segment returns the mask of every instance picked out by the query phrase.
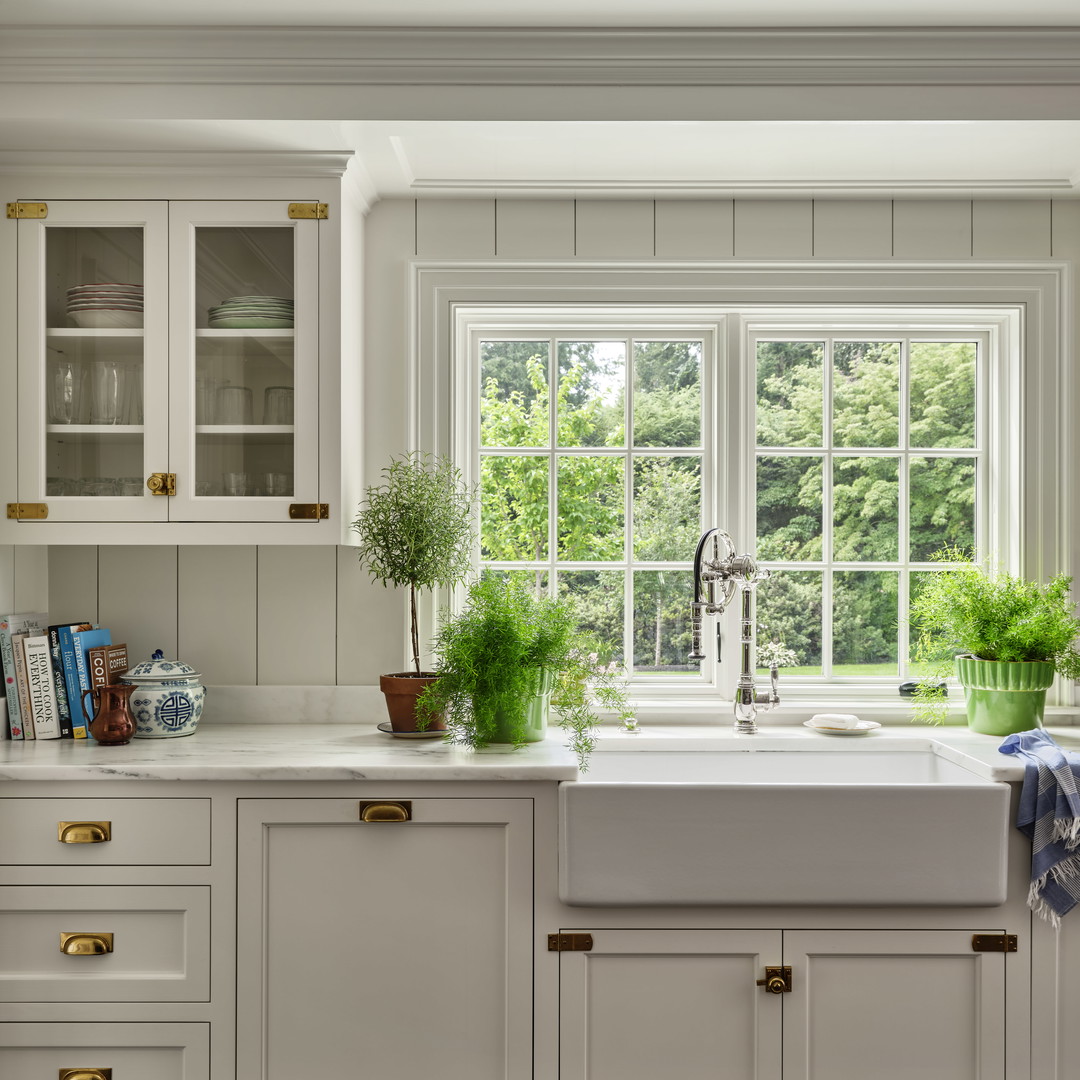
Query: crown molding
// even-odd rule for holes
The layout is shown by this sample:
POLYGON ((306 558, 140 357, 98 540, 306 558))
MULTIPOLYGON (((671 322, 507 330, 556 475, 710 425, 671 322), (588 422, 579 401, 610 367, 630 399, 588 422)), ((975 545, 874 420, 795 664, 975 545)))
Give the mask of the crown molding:
POLYGON ((354 151, 196 151, 182 150, 154 151, 74 150, 42 151, 0 150, 0 173, 7 175, 122 175, 130 177, 165 176, 256 176, 285 179, 336 179, 344 176, 354 151))
POLYGON ((4 27, 0 39, 0 83, 30 83, 349 85, 691 86, 1020 85, 1045 86, 1080 85, 1080 28, 792 29, 618 29, 378 28, 230 27, 200 28, 4 27))

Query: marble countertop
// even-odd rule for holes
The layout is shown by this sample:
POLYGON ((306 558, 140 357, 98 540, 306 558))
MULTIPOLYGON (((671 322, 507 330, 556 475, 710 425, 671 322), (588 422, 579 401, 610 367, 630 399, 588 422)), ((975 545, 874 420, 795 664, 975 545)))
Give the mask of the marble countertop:
MULTIPOLYGON (((566 748, 563 733, 556 729, 544 741, 516 750, 501 746, 475 751, 439 740, 401 740, 380 732, 374 724, 306 723, 289 724, 203 724, 193 736, 175 739, 137 739, 122 747, 103 747, 91 741, 0 742, 0 780, 27 781, 120 780, 303 781, 377 780, 560 781, 578 778, 575 756, 566 748)), ((864 736, 851 737, 826 736, 799 725, 768 725, 752 736, 738 735, 725 725, 647 725, 635 736, 613 727, 600 730, 597 752, 646 750, 699 751, 766 751, 770 750, 906 752, 929 750, 989 780, 1017 781, 1023 778, 1023 766, 1015 757, 999 753, 1000 738, 971 733, 966 727, 885 726, 864 736)), ((1063 748, 1080 751, 1080 727, 1047 728, 1063 748)))

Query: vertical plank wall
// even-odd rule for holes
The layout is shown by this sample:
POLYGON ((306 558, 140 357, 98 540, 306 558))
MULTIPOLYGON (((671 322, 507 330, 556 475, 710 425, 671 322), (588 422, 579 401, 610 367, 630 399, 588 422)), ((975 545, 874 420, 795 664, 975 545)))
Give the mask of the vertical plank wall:
MULTIPOLYGON (((1013 259, 1080 258, 1080 202, 1060 200, 673 200, 473 199, 389 200, 376 204, 366 222, 363 312, 365 322, 364 451, 370 483, 390 455, 407 450, 406 267, 408 259, 745 259, 1013 259)), ((136 657, 160 647, 194 664, 210 684, 373 685, 381 672, 400 669, 404 655, 404 605, 401 597, 367 581, 351 549, 292 547, 63 547, 48 551, 49 611, 57 619, 94 618, 121 629, 136 657)))

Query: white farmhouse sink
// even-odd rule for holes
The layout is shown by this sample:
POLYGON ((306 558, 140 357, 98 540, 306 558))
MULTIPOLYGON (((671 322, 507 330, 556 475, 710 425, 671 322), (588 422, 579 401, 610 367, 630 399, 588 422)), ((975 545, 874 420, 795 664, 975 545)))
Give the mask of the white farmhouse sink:
POLYGON ((742 749, 743 747, 691 752, 668 750, 595 753, 583 778, 560 787, 560 895, 567 904, 580 905, 995 905, 1005 901, 1009 785, 983 779, 925 749, 905 752, 742 749))

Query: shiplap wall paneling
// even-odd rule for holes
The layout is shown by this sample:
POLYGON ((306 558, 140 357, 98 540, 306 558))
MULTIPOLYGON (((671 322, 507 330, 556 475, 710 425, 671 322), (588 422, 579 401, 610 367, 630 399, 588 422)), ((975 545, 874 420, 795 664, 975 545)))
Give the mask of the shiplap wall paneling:
POLYGON ((666 200, 655 203, 655 253, 658 258, 679 259, 715 259, 730 258, 734 253, 734 200, 666 200))
POLYGON ((48 607, 51 622, 98 621, 98 547, 86 545, 51 546, 48 550, 48 607))
MULTIPOLYGON (((1052 258, 1080 259, 1080 200, 1053 200, 1051 204, 1051 222, 1052 226, 1051 253, 1052 258)), ((1077 277, 1074 275, 1074 285, 1077 277)))
POLYGON ((596 201, 578 200, 576 211, 576 253, 578 257, 605 259, 609 258, 650 257, 654 255, 655 223, 655 203, 651 200, 622 200, 596 201))
POLYGON ((924 259, 942 259, 969 258, 972 253, 972 201, 958 200, 895 200, 893 204, 893 253, 896 258, 924 259))
POLYGON ((973 203, 973 255, 978 258, 1045 258, 1051 255, 1051 202, 1047 200, 980 200, 973 203))
POLYGON ((416 240, 417 254, 423 258, 455 258, 460 259, 489 258, 495 256, 495 201, 491 199, 454 199, 450 200, 418 200, 416 204, 416 240))
POLYGON ((813 200, 752 200, 737 199, 734 205, 734 255, 739 258, 800 258, 813 256, 813 200))
POLYGON ((256 683, 257 597, 257 549, 254 545, 220 546, 183 546, 178 553, 178 599, 177 638, 178 656, 202 674, 204 683, 224 685, 250 685, 256 683))
POLYGON ((500 199, 496 205, 496 252, 499 257, 528 259, 569 258, 575 254, 575 204, 573 200, 500 199))
POLYGON ((333 547, 262 546, 258 549, 257 680, 260 685, 332 685, 336 683, 337 575, 337 549, 333 547))
POLYGON ((151 546, 120 545, 98 547, 99 585, 98 620, 111 630, 114 642, 126 642, 132 664, 149 658, 155 650, 161 649, 166 658, 179 658, 177 632, 178 549, 174 546, 155 545, 151 546))
POLYGON ((832 258, 859 258, 874 259, 887 258, 892 255, 892 200, 848 200, 822 201, 816 200, 814 204, 813 231, 815 257, 832 258))
MULTIPOLYGON (((355 549, 341 547, 337 555, 337 682, 342 685, 378 685, 380 675, 408 670, 406 590, 372 583, 366 570, 361 568, 355 549)), ((421 641, 421 648, 425 649, 427 642, 421 641)))

